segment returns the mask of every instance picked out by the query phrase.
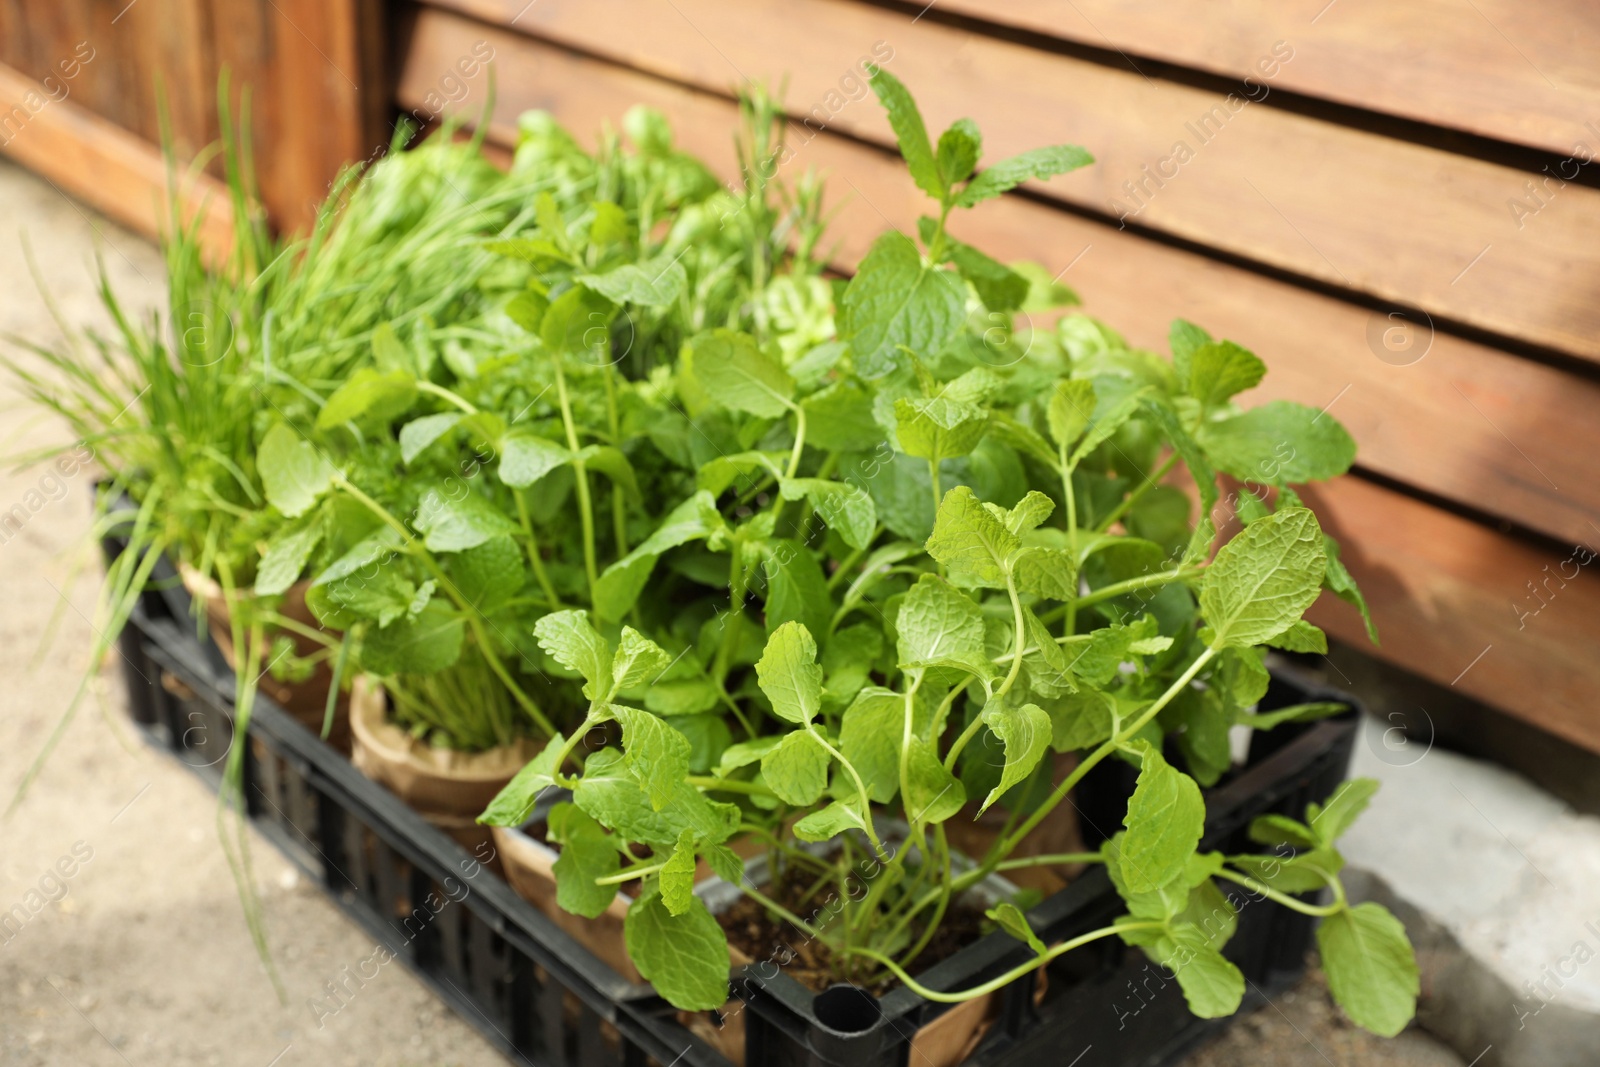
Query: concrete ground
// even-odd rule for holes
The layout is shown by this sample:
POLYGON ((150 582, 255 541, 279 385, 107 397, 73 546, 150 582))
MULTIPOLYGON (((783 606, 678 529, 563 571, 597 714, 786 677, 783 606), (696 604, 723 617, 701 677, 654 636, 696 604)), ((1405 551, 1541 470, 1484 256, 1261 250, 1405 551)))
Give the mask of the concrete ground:
MULTIPOLYGON (((247 936, 237 894, 216 837, 214 796, 192 774, 141 744, 125 720, 120 674, 110 662, 100 666, 94 692, 24 802, 0 827, 0 913, 53 896, 14 934, 0 928, 0 1065, 292 1066, 303 1065, 492 1067, 505 1061, 401 968, 386 968, 339 1014, 319 1021, 306 1002, 343 968, 372 954, 372 942, 258 836, 252 848, 273 952, 290 999, 280 1006, 247 936)), ((99 559, 84 540, 89 510, 85 485, 73 483, 62 499, 46 503, 0 551, 0 802, 7 801, 71 696, 89 647, 99 559), (60 628, 41 654, 41 633, 57 614, 60 628)), ((152 245, 103 222, 38 178, 0 161, 0 332, 47 344, 58 337, 21 254, 25 234, 46 285, 71 322, 104 322, 93 292, 92 260, 97 243, 112 284, 135 307, 160 305, 163 265, 152 245)), ((1191 1061, 1199 1067, 1460 1067, 1463 1061, 1418 1031, 1380 1042, 1343 1022, 1315 974, 1274 1004, 1237 1023, 1191 1061)), ((60 439, 63 428, 20 407, 13 383, 0 382, 0 456, 60 439)), ((25 499, 42 473, 0 470, 0 512, 25 499)))

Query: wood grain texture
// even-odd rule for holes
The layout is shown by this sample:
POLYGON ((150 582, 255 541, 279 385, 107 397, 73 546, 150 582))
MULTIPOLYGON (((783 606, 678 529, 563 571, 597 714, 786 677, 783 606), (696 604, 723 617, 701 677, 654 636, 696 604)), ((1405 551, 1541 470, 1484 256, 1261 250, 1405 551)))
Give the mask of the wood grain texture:
MULTIPOLYGON (((1248 402, 1284 397, 1330 409, 1357 437, 1363 467, 1569 541, 1594 535, 1589 523, 1600 521, 1600 480, 1593 476, 1591 457, 1600 453, 1600 385, 1441 332, 1418 363, 1398 367, 1377 358, 1368 337, 1387 323, 1354 306, 1018 198, 1007 197, 983 206, 953 229, 1001 258, 1039 261, 1081 293, 1088 311, 1109 321, 1136 343, 1163 350, 1170 318, 1184 316, 1254 349, 1273 369, 1248 402)), ((495 136, 508 144, 514 137, 517 112, 545 108, 588 143, 604 121, 616 126, 627 108, 642 101, 669 114, 682 144, 731 177, 735 108, 726 101, 440 12, 424 12, 401 73, 401 104, 416 107, 441 69, 487 33, 499 58, 495 136)), ((890 225, 908 231, 930 207, 896 159, 846 140, 791 127, 792 156, 782 171, 792 177, 811 167, 827 172, 840 214, 832 230, 843 268, 853 267, 872 239, 890 225)))
MULTIPOLYGON (((0 148, 9 157, 46 177, 59 191, 77 197, 110 218, 140 233, 156 236, 167 231, 170 221, 168 206, 168 172, 162 156, 151 144, 68 99, 46 104, 0 148)), ((205 174, 186 176, 181 185, 187 219, 200 218, 202 246, 211 262, 223 263, 232 244, 232 210, 225 186, 205 174)), ((43 89, 38 83, 8 67, 0 65, 0 110, 43 89)))
POLYGON ((1510 0, 1406 0, 1232 0, 1225 4, 1181 0, 940 0, 935 10, 1126 55, 1135 66, 1145 57, 1236 79, 1261 75, 1256 65, 1265 44, 1280 39, 1293 43, 1297 56, 1273 82, 1284 90, 1565 155, 1580 141, 1594 147, 1597 135, 1584 124, 1600 116, 1600 79, 1593 60, 1600 43, 1600 7, 1587 0, 1547 0, 1535 8, 1510 0))
MULTIPOLYGON (((853 136, 890 144, 890 128, 875 101, 848 98, 854 72, 880 41, 894 52, 885 65, 912 89, 934 134, 958 117, 973 117, 985 134, 988 161, 1049 143, 1082 143, 1099 161, 1083 171, 1035 187, 1044 195, 1301 276, 1523 341, 1600 361, 1600 304, 1590 296, 1600 281, 1600 190, 1555 183, 1533 200, 1528 173, 1170 82, 1164 82, 842 0, 543 0, 523 10, 516 29, 694 86, 724 93, 746 80, 785 81, 792 112, 853 136), (1514 215, 1510 203, 1521 198, 1528 214, 1514 215)), ((524 6, 521 0, 444 0, 450 6, 506 22, 524 6)), ((1589 145, 1600 152, 1600 131, 1589 145)))
MULTIPOLYGON (((1525 543, 1360 479, 1344 478, 1305 493, 1327 529, 1345 545, 1344 558, 1372 605, 1382 642, 1376 654, 1385 660, 1502 709, 1592 751, 1600 751, 1600 712, 1594 699, 1600 683, 1600 558, 1572 547, 1549 549, 1525 543)), ((1355 610, 1325 593, 1308 617, 1357 649, 1369 647, 1355 610)), ((1600 548, 1600 532, 1591 531, 1586 544, 1600 548)))

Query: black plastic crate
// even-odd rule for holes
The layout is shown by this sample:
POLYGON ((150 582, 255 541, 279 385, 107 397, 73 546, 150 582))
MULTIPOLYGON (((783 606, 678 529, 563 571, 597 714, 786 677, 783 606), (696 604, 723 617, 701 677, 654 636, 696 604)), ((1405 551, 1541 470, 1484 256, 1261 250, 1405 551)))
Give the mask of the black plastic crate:
MULTIPOLYGON (((248 729, 244 789, 250 820, 353 918, 515 1063, 545 1065, 647 1064, 717 1067, 728 1062, 680 1023, 678 1014, 646 985, 630 983, 583 948, 472 856, 259 693, 248 729)), ((968 1063, 1019 1064, 1035 1056, 1074 1067, 1152 1067, 1173 1062, 1228 1021, 1202 1021, 1190 1015, 1174 980, 1163 980, 1140 952, 1107 938, 1052 962, 1043 985, 1032 974, 1001 990, 998 1017, 968 1063)), ((134 715, 155 742, 216 785, 233 737, 233 676, 191 615, 181 586, 142 599, 120 642, 134 715)), ((900 988, 880 999, 875 1024, 859 1034, 840 1033, 817 1017, 817 995, 783 973, 765 980, 756 965, 734 974, 733 992, 744 1000, 747 1065, 905 1064, 914 1032, 949 1009, 900 988)), ((1254 816, 1271 811, 1299 815, 1307 801, 1323 799, 1345 776, 1355 731, 1354 715, 1257 735, 1248 766, 1209 792, 1206 846, 1246 851, 1245 829, 1254 816)), ((1313 932, 1313 920, 1265 901, 1244 904, 1227 952, 1247 978, 1246 1010, 1297 979, 1313 932)), ((1124 910, 1103 869, 1095 868, 1029 912, 1034 927, 1048 944, 1103 925, 1124 910)), ((919 976, 935 988, 967 988, 1027 960, 1027 949, 997 931, 919 976)), ((1088 830, 1118 826, 1133 782, 1114 760, 1087 778, 1076 797, 1088 830)), ((1277 669, 1264 709, 1315 699, 1353 700, 1308 686, 1277 669)))

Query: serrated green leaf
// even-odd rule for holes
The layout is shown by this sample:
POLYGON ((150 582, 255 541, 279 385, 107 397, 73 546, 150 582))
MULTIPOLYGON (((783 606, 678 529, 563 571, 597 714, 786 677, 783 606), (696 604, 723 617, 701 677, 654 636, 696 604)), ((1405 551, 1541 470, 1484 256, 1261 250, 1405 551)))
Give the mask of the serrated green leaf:
POLYGON ((1112 736, 1114 700, 1107 694, 1094 689, 1068 694, 1043 702, 1052 722, 1052 747, 1059 752, 1084 750, 1099 744, 1112 736))
POLYGON ((946 186, 941 179, 939 167, 921 114, 911 94, 899 80, 880 67, 872 65, 868 67, 869 83, 885 109, 902 155, 917 186, 932 197, 942 200, 946 194, 946 186))
POLYGON ((614 305, 602 295, 582 285, 576 285, 554 299, 540 321, 540 340, 550 352, 560 354, 588 353, 592 359, 602 363, 609 363, 609 323, 616 310, 614 305))
POLYGON ((603 749, 586 758, 583 774, 573 789, 574 804, 628 841, 645 843, 662 853, 672 848, 686 827, 693 830, 698 841, 713 843, 725 842, 739 825, 740 811, 736 805, 710 801, 699 790, 680 779, 667 801, 658 811, 644 792, 622 753, 614 749, 603 749))
POLYGON ((1312 802, 1307 809, 1307 823, 1322 845, 1330 847, 1343 835, 1366 808, 1381 785, 1376 779, 1362 777, 1343 782, 1322 806, 1312 802))
POLYGON ((762 760, 762 776, 767 785, 783 802, 797 806, 806 806, 815 803, 826 789, 830 757, 825 748, 809 730, 789 732, 762 760))
POLYGON ((762 656, 756 665, 757 682, 772 704, 774 713, 786 721, 796 724, 808 724, 820 711, 823 671, 816 661, 817 647, 809 629, 800 623, 786 622, 771 633, 762 656))
POLYGON ((429 550, 438 553, 457 552, 475 547, 497 536, 519 533, 518 525, 480 494, 467 490, 454 499, 445 490, 431 486, 421 494, 414 524, 425 536, 424 543, 429 550))
POLYGON ((1289 845, 1299 848, 1316 848, 1320 843, 1317 835, 1304 824, 1287 816, 1271 813, 1254 818, 1248 829, 1249 838, 1258 843, 1268 845, 1289 845))
POLYGON ((1084 432, 1093 416, 1097 404, 1092 381, 1062 378, 1057 380, 1052 389, 1047 408, 1047 419, 1051 437, 1061 449, 1069 449, 1084 432))
POLYGON ((1419 969, 1402 924, 1380 904, 1367 902, 1325 918, 1317 930, 1317 943, 1331 994, 1352 1021, 1379 1036, 1394 1037, 1413 1019, 1420 988, 1419 969))
POLYGON ((691 895, 685 912, 673 916, 659 893, 638 898, 630 907, 624 922, 624 937, 628 954, 642 975, 666 999, 680 1010, 703 1011, 722 1007, 730 995, 728 986, 730 959, 726 938, 720 925, 698 898, 691 895))
POLYGON ((1050 716, 1033 703, 1013 707, 991 700, 982 713, 983 724, 1004 744, 1005 761, 999 782, 991 791, 980 808, 980 814, 1007 792, 1030 775, 1049 749, 1052 736, 1052 722, 1050 716))
POLYGON ((956 486, 946 494, 937 512, 934 530, 926 545, 928 553, 948 567, 953 579, 993 588, 1004 587, 1006 575, 1022 543, 998 518, 986 509, 967 486, 956 486))
POLYGON ((814 633, 826 633, 833 609, 826 581, 815 556, 810 549, 796 541, 776 538, 762 546, 764 554, 762 566, 767 582, 765 609, 767 631, 772 632, 789 623, 797 623, 814 633))
POLYGON ((1332 478, 1348 471, 1355 457, 1356 443, 1336 418, 1312 407, 1279 399, 1230 417, 1202 424, 1198 439, 1217 468, 1241 480, 1270 485, 1296 484, 1332 478))
POLYGON ((902 398, 895 401, 894 410, 897 423, 896 436, 902 450, 911 455, 936 461, 966 455, 976 447, 987 428, 987 412, 977 405, 941 397, 930 398, 902 398))
MULTIPOLYGON (((971 284, 986 308, 991 312, 1002 313, 1018 310, 1029 297, 1030 283, 1028 279, 977 249, 945 234, 943 245, 943 258, 954 265, 962 277, 971 284)), ((925 245, 931 244, 938 225, 934 219, 925 216, 918 221, 920 235, 925 245)))
POLYGON ((1003 193, 1028 180, 1043 180, 1094 163, 1094 157, 1082 147, 1070 145, 1058 145, 1031 150, 998 162, 986 168, 955 197, 954 201, 958 206, 969 207, 1003 193))
POLYGON ((762 351, 748 334, 721 328, 697 336, 689 344, 694 377, 714 402, 729 409, 770 418, 784 415, 793 405, 795 381, 780 364, 762 351))
POLYGON ((936 151, 937 169, 946 188, 969 178, 981 154, 982 137, 978 127, 971 119, 963 118, 957 120, 940 135, 936 151))
POLYGON ((1208 943, 1205 935, 1187 924, 1175 924, 1171 935, 1158 942, 1153 949, 1160 963, 1177 978, 1191 1012, 1199 1018, 1224 1018, 1238 1011, 1245 989, 1245 980, 1238 968, 1208 943))
POLYGON ((1190 777, 1170 766, 1154 749, 1146 748, 1142 756, 1143 764, 1124 822, 1126 829, 1122 844, 1121 875, 1130 891, 1141 894, 1155 891, 1181 874, 1194 853, 1204 827, 1205 807, 1198 787, 1190 777))
POLYGON ((960 329, 965 317, 965 292, 958 276, 925 263, 914 243, 902 234, 891 232, 880 236, 862 260, 841 301, 838 322, 839 337, 850 342, 857 372, 866 379, 879 379, 903 363, 901 346, 921 355, 935 355, 960 329))
MULTIPOLYGON (((594 820, 570 805, 559 805, 566 810, 565 827, 560 842, 560 853, 553 867, 557 886, 557 903, 563 910, 592 919, 604 914, 616 897, 617 884, 597 885, 595 880, 615 875, 620 869, 620 857, 614 842, 594 820)), ((552 822, 556 821, 552 811, 552 822)))
POLYGON ((607 708, 622 726, 622 743, 627 765, 656 810, 660 810, 674 797, 688 775, 690 744, 686 737, 659 718, 645 711, 614 704, 607 708))
POLYGON ((446 601, 436 597, 414 618, 398 618, 386 628, 367 630, 361 645, 360 662, 363 669, 379 675, 432 673, 448 667, 459 658, 465 634, 465 622, 446 601))
POLYGON ((612 678, 613 653, 609 645, 594 628, 584 611, 569 609, 548 614, 540 618, 533 629, 541 649, 564 667, 575 672, 585 679, 584 694, 594 701, 602 701, 609 695, 612 678))
POLYGON ((513 432, 502 439, 500 449, 499 477, 503 483, 514 488, 525 488, 534 484, 547 474, 572 460, 573 453, 564 446, 539 436, 520 432, 513 432))
POLYGON ((1008 902, 1001 902, 984 913, 1010 936, 1026 944, 1037 954, 1043 956, 1046 951, 1045 945, 1034 932, 1020 909, 1008 902))
POLYGON ((1232 341, 1205 342, 1193 350, 1190 356, 1189 374, 1187 392, 1208 409, 1224 404, 1234 396, 1257 386, 1266 373, 1266 366, 1257 356, 1232 341))
POLYGON ((898 664, 903 669, 948 666, 966 670, 981 677, 991 677, 995 669, 984 647, 984 627, 981 609, 970 597, 935 575, 922 575, 902 600, 895 622, 898 639, 898 664))
POLYGON ((416 456, 455 427, 463 417, 459 412, 448 412, 420 417, 409 422, 399 431, 399 440, 402 462, 409 466, 416 456))
POLYGON ((695 842, 693 831, 686 828, 682 832, 676 845, 659 873, 660 898, 672 916, 681 916, 691 908, 694 900, 693 892, 696 867, 695 842))
POLYGON ((555 786, 554 774, 557 770, 555 759, 564 747, 564 737, 558 732, 550 738, 544 749, 519 771, 491 802, 484 812, 477 817, 477 822, 487 825, 519 827, 526 822, 544 791, 555 786))
POLYGON ((1221 548, 1207 570, 1199 598, 1201 612, 1211 630, 1210 644, 1216 648, 1254 646, 1286 631, 1318 597, 1326 567, 1321 532, 1314 515, 1304 508, 1289 508, 1251 524, 1221 548))
POLYGON ((327 399, 316 420, 316 427, 321 430, 331 429, 351 421, 373 424, 389 422, 406 412, 415 400, 417 394, 415 377, 410 371, 400 370, 381 372, 369 366, 357 370, 327 399))
POLYGON ((874 803, 887 803, 899 789, 899 754, 906 713, 905 695, 875 686, 869 686, 861 690, 842 716, 838 746, 842 755, 854 766, 874 803))
POLYGON ((337 471, 312 444, 286 424, 277 423, 267 432, 257 451, 256 462, 267 500, 285 517, 294 518, 306 513, 331 486, 337 471))
POLYGON ((298 527, 283 527, 269 540, 266 551, 257 567, 255 593, 259 596, 273 596, 285 592, 299 579, 312 553, 322 539, 322 524, 315 520, 298 527))
POLYGON ((877 526, 876 508, 870 496, 863 490, 849 483, 818 478, 780 479, 780 492, 784 500, 808 499, 816 512, 830 528, 836 530, 849 547, 860 549, 868 545, 877 526))
POLYGON ((904 807, 909 818, 915 823, 931 824, 943 822, 954 816, 966 803, 965 787, 942 764, 934 747, 920 738, 913 738, 906 754, 908 795, 903 798, 904 807))
POLYGON ((836 800, 823 809, 812 813, 797 821, 793 827, 793 834, 801 840, 812 842, 829 840, 843 833, 853 830, 863 830, 866 825, 865 819, 852 801, 836 800))
POLYGON ((643 263, 627 263, 600 274, 584 274, 578 276, 578 281, 618 305, 629 304, 648 307, 665 307, 677 301, 687 287, 687 274, 679 261, 662 256, 643 263))
POLYGON ((1322 630, 1304 619, 1300 619, 1283 632, 1266 642, 1276 648, 1292 652, 1325 654, 1328 648, 1326 635, 1322 630))
POLYGON ((672 658, 660 646, 631 627, 624 626, 614 656, 612 666, 613 692, 623 691, 654 683, 672 662, 672 658))
POLYGON ((492 538, 475 547, 451 555, 447 562, 448 573, 458 592, 473 609, 483 614, 493 613, 513 598, 525 583, 524 556, 510 536, 501 535, 492 538))

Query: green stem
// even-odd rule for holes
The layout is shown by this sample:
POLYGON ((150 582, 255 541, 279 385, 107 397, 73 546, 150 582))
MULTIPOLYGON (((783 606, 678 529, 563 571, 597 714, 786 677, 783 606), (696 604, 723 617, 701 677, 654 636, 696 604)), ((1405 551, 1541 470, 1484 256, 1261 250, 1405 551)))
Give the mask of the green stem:
POLYGON ((686 780, 687 784, 703 790, 732 792, 750 795, 771 796, 776 795, 766 786, 753 782, 706 776, 689 776, 686 780))
MULTIPOLYGON (((935 827, 935 838, 939 851, 939 861, 943 867, 943 876, 938 879, 937 904, 934 914, 925 925, 923 932, 916 942, 901 956, 907 965, 912 964, 927 945, 937 931, 952 899, 951 882, 949 875, 949 848, 944 825, 940 823, 935 827)), ((904 921, 908 923, 913 912, 907 915, 904 921)), ((925 863, 936 862, 930 858, 925 863)))
POLYGON ((1008 856, 1027 835, 1050 814, 1090 770, 1133 736, 1192 682, 1194 678, 1217 653, 1217 649, 1208 646, 1196 659, 1155 701, 1127 726, 1085 758, 1074 769, 1054 790, 1051 795, 1016 831, 998 840, 983 863, 956 880, 954 888, 957 892, 980 881, 994 870, 1003 857, 1008 856))
POLYGON ((416 387, 419 391, 430 393, 443 399, 470 415, 478 415, 479 409, 453 391, 426 380, 417 380, 416 387))
POLYGON ((594 879, 596 885, 612 885, 624 883, 637 878, 641 878, 659 871, 667 865, 667 860, 657 863, 632 867, 613 875, 601 877, 594 879))
POLYGON ((521 490, 512 490, 517 506, 519 519, 527 542, 527 551, 531 567, 540 586, 553 610, 558 610, 563 606, 551 583, 543 563, 525 499, 521 490))
POLYGON ((862 779, 853 764, 837 749, 824 738, 811 724, 807 723, 805 728, 827 752, 829 756, 843 766, 856 786, 862 806, 863 829, 879 859, 886 863, 891 861, 879 838, 872 823, 871 806, 871 799, 862 779))
POLYGON ((796 427, 795 440, 785 474, 785 478, 791 479, 796 476, 801 459, 807 429, 805 408, 800 405, 791 405, 796 417, 796 427))
POLYGON ((1173 467, 1180 458, 1175 451, 1166 461, 1146 478, 1144 482, 1124 498, 1096 527, 1096 532, 1104 532, 1117 521, 1151 488, 1157 484, 1173 467))
MULTIPOLYGON (((611 496, 615 546, 615 558, 619 559, 627 555, 628 549, 625 520, 625 502, 622 487, 613 482, 611 496)), ((607 363, 602 374, 606 394, 608 421, 613 446, 621 447, 621 436, 614 381, 614 365, 607 363)))
MULTIPOLYGON (((1216 872, 1216 876, 1236 883, 1253 892, 1261 895, 1295 911, 1311 916, 1324 917, 1333 915, 1345 909, 1347 905, 1341 894, 1333 905, 1311 905, 1273 889, 1247 876, 1223 868, 1216 872)), ((1329 886, 1337 886, 1337 879, 1330 879, 1329 886)))
MULTIPOLYGON (((585 464, 580 459, 573 462, 577 495, 579 503, 584 557, 590 604, 594 604, 594 588, 598 579, 593 511, 585 464)), ((559 404, 569 449, 576 454, 580 448, 560 355, 555 353, 552 363, 555 373, 559 404)))
POLYGON ((1175 581, 1183 581, 1204 574, 1205 565, 1192 565, 1175 568, 1171 570, 1145 575, 1104 586, 1078 598, 1074 603, 1080 606, 1087 606, 1143 589, 1165 585, 1175 581))
POLYGON ((997 699, 1006 697, 1019 676, 1023 660, 1023 649, 1026 636, 1023 609, 1016 587, 1013 574, 1008 568, 1006 575, 1006 588, 1013 608, 1015 633, 1013 658, 1008 674, 995 694, 997 699))
POLYGON ((898 978, 905 986, 924 999, 944 1003, 961 1003, 997 990, 1072 950, 1097 940, 1139 930, 1164 928, 1165 923, 1147 921, 1127 923, 1118 923, 1077 937, 1050 948, 1046 952, 1000 976, 972 988, 956 992, 936 991, 920 984, 889 957, 870 949, 853 948, 851 952, 877 961, 898 978))

